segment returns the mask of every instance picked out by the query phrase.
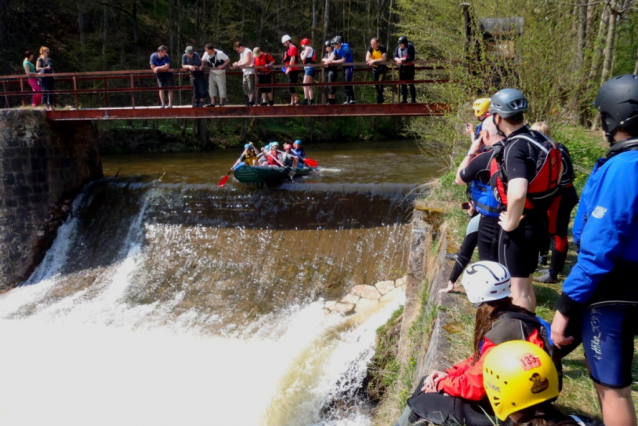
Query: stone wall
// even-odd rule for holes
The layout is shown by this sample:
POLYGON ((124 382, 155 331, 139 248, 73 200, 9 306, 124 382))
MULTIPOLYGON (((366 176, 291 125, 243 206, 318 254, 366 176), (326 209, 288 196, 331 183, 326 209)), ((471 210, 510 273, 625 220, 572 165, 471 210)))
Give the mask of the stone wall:
POLYGON ((55 238, 58 226, 63 222, 70 207, 70 202, 86 183, 102 177, 102 168, 97 143, 97 130, 91 122, 47 122, 44 111, 27 109, 13 110, 0 110, 0 214, 0 290, 11 288, 26 280, 43 257, 55 238))

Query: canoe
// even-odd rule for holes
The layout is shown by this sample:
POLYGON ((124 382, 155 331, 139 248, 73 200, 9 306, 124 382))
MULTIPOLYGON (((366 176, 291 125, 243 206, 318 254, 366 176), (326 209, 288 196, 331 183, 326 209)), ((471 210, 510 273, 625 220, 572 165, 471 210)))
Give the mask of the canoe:
POLYGON ((289 168, 262 166, 244 166, 238 168, 233 172, 236 179, 242 183, 261 183, 269 186, 276 185, 286 181, 291 181, 290 171, 294 170, 293 178, 306 176, 312 173, 312 168, 306 167, 290 169, 292 168, 289 168))

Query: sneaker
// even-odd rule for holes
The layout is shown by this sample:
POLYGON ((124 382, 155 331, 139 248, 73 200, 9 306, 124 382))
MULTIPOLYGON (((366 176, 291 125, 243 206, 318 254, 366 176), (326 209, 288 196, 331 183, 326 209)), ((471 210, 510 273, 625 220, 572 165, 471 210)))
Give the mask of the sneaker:
POLYGON ((349 104, 356 104, 356 102, 353 97, 351 100, 350 98, 349 104))
POLYGON ((267 104, 270 106, 274 106, 274 101, 271 101, 267 104))
POLYGON ((407 104, 407 100, 403 100, 399 103, 403 104, 407 104))
POLYGON ((540 276, 532 278, 534 282, 545 283, 550 284, 557 283, 558 281, 557 277, 553 276, 548 272, 546 272, 546 273, 540 276))
POLYGON ((547 266, 548 262, 548 256, 546 255, 540 255, 539 258, 539 264, 543 266, 547 266))
POLYGON ((262 106, 266 106, 269 104, 267 102, 263 101, 262 101, 260 105, 262 106))
POLYGON ((346 98, 346 100, 343 104, 345 105, 350 104, 350 98, 346 98))
POLYGON ((416 99, 413 98, 411 101, 411 103, 417 103, 416 99))
POLYGON ((300 105, 305 106, 309 105, 308 104, 308 100, 306 98, 304 101, 300 103, 300 105))
POLYGON ((209 103, 209 104, 204 105, 204 107, 214 107, 217 105, 213 104, 209 103))
POLYGON ((315 101, 314 100, 310 100, 309 103, 309 105, 315 105, 315 101))

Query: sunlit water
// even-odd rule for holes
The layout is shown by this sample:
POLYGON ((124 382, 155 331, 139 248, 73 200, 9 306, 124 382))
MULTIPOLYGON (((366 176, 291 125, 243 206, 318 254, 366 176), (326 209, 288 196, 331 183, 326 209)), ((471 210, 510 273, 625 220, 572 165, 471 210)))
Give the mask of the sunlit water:
POLYGON ((371 311, 346 317, 324 311, 324 300, 339 300, 353 285, 402 276, 405 270, 411 206, 416 184, 437 173, 433 163, 416 179, 414 168, 422 167, 416 146, 404 143, 396 145, 399 154, 369 147, 355 179, 349 172, 354 150, 338 146, 315 150, 326 171, 307 180, 273 189, 245 188, 235 181, 220 190, 213 181, 225 174, 226 158, 175 155, 104 158, 107 175, 121 168, 120 177, 90 184, 74 202, 73 211, 41 265, 24 285, 0 296, 0 339, 3 343, 0 374, 0 425, 369 425, 369 406, 358 391, 372 353, 375 331, 403 301, 398 297, 371 311), (391 154, 411 173, 395 175, 391 154))

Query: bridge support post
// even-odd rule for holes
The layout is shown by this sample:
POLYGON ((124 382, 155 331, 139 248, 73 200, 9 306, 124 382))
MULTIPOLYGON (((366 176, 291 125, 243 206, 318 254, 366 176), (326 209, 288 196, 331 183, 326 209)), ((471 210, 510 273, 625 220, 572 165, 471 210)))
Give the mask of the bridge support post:
POLYGON ((58 226, 61 225, 70 209, 70 202, 86 182, 102 177, 102 168, 97 146, 97 130, 91 122, 67 122, 49 123, 43 110, 0 110, 0 291, 13 287, 26 280, 42 259, 55 238, 58 226))

